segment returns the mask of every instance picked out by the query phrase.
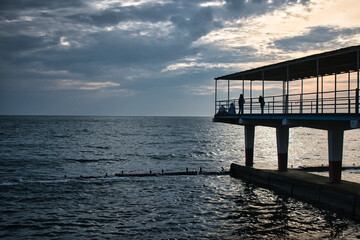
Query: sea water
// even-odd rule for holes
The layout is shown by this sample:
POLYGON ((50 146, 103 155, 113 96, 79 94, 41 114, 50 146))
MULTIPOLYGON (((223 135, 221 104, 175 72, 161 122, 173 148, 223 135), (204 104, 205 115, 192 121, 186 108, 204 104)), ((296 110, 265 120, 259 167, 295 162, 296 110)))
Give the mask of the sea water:
MULTIPOLYGON (((231 163, 244 164, 244 127, 211 122, 211 118, 181 117, 61 117, 1 116, 0 121, 0 239, 7 239, 275 239, 343 239, 360 238, 360 224, 350 219, 284 195, 224 175, 214 176, 201 175, 191 176, 125 177, 116 177, 115 173, 145 173, 152 172, 197 171, 215 171, 228 170, 231 163), (95 176, 95 178, 80 178, 80 176, 95 176)), ((328 160, 327 149, 327 132, 303 128, 290 129, 289 156, 289 167, 326 165, 328 160)), ((257 127, 255 135, 254 167, 276 169, 277 159, 275 130, 271 128, 257 127)), ((359 130, 345 132, 343 166, 360 165, 359 130)), ((343 171, 343 179, 359 182, 359 170, 343 171)))

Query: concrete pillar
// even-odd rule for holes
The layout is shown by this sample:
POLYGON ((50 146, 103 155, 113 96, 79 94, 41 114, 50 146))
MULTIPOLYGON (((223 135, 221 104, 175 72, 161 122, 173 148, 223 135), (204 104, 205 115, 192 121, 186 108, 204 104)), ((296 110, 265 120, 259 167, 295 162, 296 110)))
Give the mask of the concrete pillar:
POLYGON ((289 132, 289 127, 283 126, 276 128, 277 145, 278 157, 278 171, 287 171, 288 153, 289 132))
POLYGON ((245 125, 245 165, 248 167, 252 167, 253 165, 253 160, 254 144, 255 126, 253 125, 245 125))
POLYGON ((341 169, 342 165, 343 145, 343 130, 335 129, 331 129, 333 130, 328 130, 328 141, 329 163, 329 182, 332 183, 337 183, 341 182, 341 169))

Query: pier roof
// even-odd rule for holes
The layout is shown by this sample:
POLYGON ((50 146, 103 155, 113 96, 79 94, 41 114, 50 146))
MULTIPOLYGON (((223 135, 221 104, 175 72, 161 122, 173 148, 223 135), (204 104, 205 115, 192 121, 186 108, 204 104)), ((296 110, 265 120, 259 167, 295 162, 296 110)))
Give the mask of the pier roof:
POLYGON ((304 57, 264 66, 227 75, 215 78, 215 80, 229 80, 266 81, 292 81, 300 79, 312 78, 312 77, 329 75, 355 71, 358 69, 357 63, 358 53, 360 49, 360 45, 354 46, 304 57))

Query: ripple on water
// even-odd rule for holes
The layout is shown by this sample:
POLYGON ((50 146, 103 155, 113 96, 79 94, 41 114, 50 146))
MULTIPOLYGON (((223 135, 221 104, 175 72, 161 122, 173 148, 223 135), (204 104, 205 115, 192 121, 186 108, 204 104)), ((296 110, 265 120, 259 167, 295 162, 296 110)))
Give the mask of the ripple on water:
MULTIPOLYGON (((150 178, 124 178, 118 177, 82 179, 78 176, 103 176, 107 173, 112 176, 123 171, 127 173, 153 172, 194 170, 220 170, 222 166, 227 170, 231 162, 241 162, 244 156, 243 128, 225 124, 212 123, 210 118, 140 118, 54 117, 0 117, 0 141, 0 169, 2 174, 0 181, 0 239, 55 239, 59 238, 70 239, 229 239, 306 239, 355 238, 360 231, 359 224, 326 211, 271 191, 224 176, 166 176, 150 178)), ((326 133, 303 129, 293 129, 290 136, 297 141, 291 141, 289 165, 320 165, 327 156, 326 133)), ((255 156, 255 165, 267 168, 277 165, 275 135, 274 130, 260 127, 256 129, 255 156)), ((352 163, 359 161, 357 134, 345 133, 345 138, 349 139, 349 144, 344 145, 344 164, 352 163)), ((359 176, 355 171, 345 171, 343 175, 359 176)))

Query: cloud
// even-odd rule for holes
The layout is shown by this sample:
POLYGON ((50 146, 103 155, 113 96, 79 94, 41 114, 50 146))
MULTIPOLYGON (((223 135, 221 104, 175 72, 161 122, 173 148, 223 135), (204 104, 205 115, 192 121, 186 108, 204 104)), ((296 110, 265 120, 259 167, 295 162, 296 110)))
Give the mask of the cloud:
POLYGON ((341 28, 325 26, 318 26, 310 28, 308 32, 302 35, 286 38, 274 41, 275 47, 276 47, 285 51, 305 51, 317 49, 324 49, 328 48, 330 44, 336 43, 343 38, 345 39, 351 37, 349 36, 354 36, 360 34, 360 28, 341 28))
POLYGON ((248 17, 252 15, 259 15, 274 11, 275 10, 285 6, 285 7, 298 4, 305 5, 309 4, 310 0, 254 0, 226 0, 226 2, 225 6, 227 10, 233 13, 229 16, 232 18, 237 17, 239 16, 235 14, 241 13, 241 17, 248 17))
POLYGON ((57 43, 54 43, 51 39, 47 39, 45 36, 36 37, 24 35, 16 35, 18 36, 5 37, 7 36, 3 37, 0 36, 0 47, 3 51, 4 52, 0 56, 7 53, 14 53, 18 54, 20 52, 27 51, 31 51, 45 47, 50 45, 54 45, 57 43))
POLYGON ((58 81, 58 85, 59 89, 63 89, 74 90, 74 89, 81 90, 97 90, 105 88, 117 87, 121 85, 120 84, 108 81, 106 82, 83 82, 83 81, 64 79, 66 80, 62 80, 58 81))
MULTIPOLYGON (((357 0, 314 1, 310 0, 202 0, 193 1, 153 0, 100 1, 96 0, 54 1, 19 0, 5 0, 0 2, 0 94, 7 102, 27 97, 26 105, 33 97, 39 100, 57 98, 57 106, 62 106, 61 101, 73 94, 85 104, 93 99, 96 95, 107 99, 105 106, 109 106, 110 99, 115 99, 113 109, 117 109, 116 105, 128 106, 127 100, 135 96, 130 102, 134 107, 146 102, 150 107, 143 110, 151 112, 151 106, 163 106, 157 109, 169 109, 162 99, 172 99, 177 96, 178 105, 185 98, 192 102, 191 95, 206 102, 210 97, 213 87, 213 78, 233 72, 247 69, 319 51, 359 44, 359 18, 357 0)), ((3 103, 0 113, 5 113, 9 110, 3 103)), ((41 112, 47 109, 39 107, 41 112)))
POLYGON ((30 9, 34 9, 38 10, 45 9, 45 10, 54 9, 74 7, 80 7, 84 6, 84 1, 80 0, 75 0, 67 1, 59 0, 43 1, 15 0, 17 1, 11 0, 2 0, 0 3, 0 8, 2 11, 15 10, 19 10, 21 11, 30 9))
POLYGON ((81 13, 76 14, 68 16, 69 19, 78 21, 84 23, 97 26, 111 26, 116 25, 121 22, 134 21, 139 21, 156 23, 157 22, 167 21, 171 15, 178 12, 178 5, 171 3, 164 4, 154 3, 150 3, 137 6, 120 6, 118 7, 105 9, 99 12, 81 13))

